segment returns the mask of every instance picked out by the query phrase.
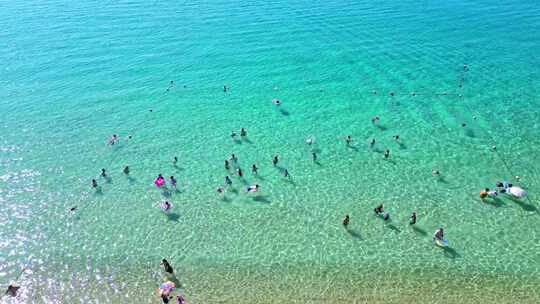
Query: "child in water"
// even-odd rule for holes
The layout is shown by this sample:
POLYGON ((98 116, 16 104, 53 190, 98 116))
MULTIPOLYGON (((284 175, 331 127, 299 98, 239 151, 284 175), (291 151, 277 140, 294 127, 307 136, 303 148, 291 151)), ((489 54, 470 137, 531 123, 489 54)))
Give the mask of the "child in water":
POLYGON ((175 176, 170 176, 170 183, 172 188, 176 189, 177 185, 177 180, 173 177, 175 176))

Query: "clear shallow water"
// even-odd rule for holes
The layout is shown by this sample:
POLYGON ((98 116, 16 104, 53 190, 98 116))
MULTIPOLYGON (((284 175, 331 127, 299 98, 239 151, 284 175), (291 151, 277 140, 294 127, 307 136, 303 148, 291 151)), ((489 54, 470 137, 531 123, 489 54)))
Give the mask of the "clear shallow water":
POLYGON ((538 84, 540 11, 534 3, 511 2, 502 6, 491 1, 473 4, 456 1, 442 4, 347 2, 285 2, 137 3, 101 1, 81 4, 57 2, 3 3, 0 10, 0 57, 3 64, 0 85, 0 199, 0 285, 22 284, 21 296, 6 303, 120 302, 155 303, 154 288, 163 281, 158 261, 169 258, 189 303, 363 302, 536 303, 540 297, 537 289, 540 266, 537 193, 540 189, 538 84), (517 175, 522 176, 519 184, 529 191, 529 199, 520 203, 505 199, 495 204, 479 203, 478 190, 517 175), (233 177, 233 187, 223 199, 214 192, 224 178, 223 160, 236 153, 246 181, 233 177), (151 184, 156 174, 176 175, 180 191, 166 198, 151 184), (442 250, 431 245, 431 235, 438 226, 444 227, 452 249, 442 250), (393 217, 390 225, 371 215, 374 206, 382 202, 393 217), (100 168, 108 168, 110 182, 98 178, 102 194, 90 190, 90 179, 98 177, 100 168), (167 217, 153 206, 164 198, 174 203, 174 216, 167 217), (270 163, 274 154, 279 154, 281 167, 289 169, 293 179, 286 181, 270 163), (105 144, 111 133, 134 137, 110 148, 105 144), (244 184, 260 183, 262 194, 256 197, 244 195, 244 184), (227 134, 247 127, 248 140, 233 142, 227 134), (417 231, 409 228, 407 218, 412 210, 418 213, 417 231), (352 215, 349 234, 340 223, 345 213, 352 215), (260 168, 259 178, 252 176, 248 167, 255 162, 260 168), (310 148, 303 143, 308 136, 316 136, 317 144, 310 148), (443 179, 437 180, 430 175, 433 168, 441 169, 443 179), (276 111, 270 101, 278 96, 284 104, 276 111), (346 148, 342 138, 352 134, 353 148, 346 148), (319 166, 310 160, 310 149, 317 150, 319 166), (373 115, 381 116, 380 128, 370 124, 373 115), (170 161, 175 154, 183 159, 176 169, 170 161), (124 165, 131 166, 130 179, 120 173, 124 165), (383 161, 381 151, 391 149, 390 161, 383 161), (369 139, 377 138, 376 152, 369 149, 369 139), (396 133, 402 137, 401 146, 391 139, 396 133), (166 93, 170 79, 177 85, 166 93), (225 83, 231 88, 226 94, 221 90, 225 83), (74 215, 66 210, 78 205, 74 215))

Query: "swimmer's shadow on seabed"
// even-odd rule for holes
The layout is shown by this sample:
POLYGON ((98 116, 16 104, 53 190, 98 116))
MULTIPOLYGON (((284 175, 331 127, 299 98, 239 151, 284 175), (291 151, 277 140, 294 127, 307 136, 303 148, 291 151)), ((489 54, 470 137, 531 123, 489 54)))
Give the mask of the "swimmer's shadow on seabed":
POLYGON ((361 240, 362 240, 362 238, 360 234, 357 230, 353 229, 346 228, 346 232, 351 236, 354 238, 361 240))
POLYGON ((376 125, 376 126, 379 130, 384 131, 386 131, 388 128, 383 125, 377 124, 376 125))
POLYGON ((253 143, 249 138, 245 137, 243 137, 242 140, 247 143, 249 144, 253 144, 253 143))
POLYGON ((232 199, 228 197, 225 195, 224 195, 219 199, 222 201, 228 203, 232 202, 232 199))
POLYGON ((440 248, 444 251, 444 256, 453 259, 458 258, 462 257, 461 256, 456 250, 451 247, 450 247, 446 246, 448 247, 444 247, 440 248))
POLYGON ((521 207, 524 211, 531 212, 538 212, 538 210, 535 205, 529 204, 527 203, 523 200, 518 199, 511 196, 506 196, 506 198, 514 202, 521 207))
POLYGON ((103 191, 101 186, 99 186, 95 188, 94 194, 97 195, 103 195, 103 191))
POLYGON ((356 146, 348 145, 347 148, 354 151, 354 152, 358 152, 359 150, 356 146))
POLYGON ((174 222, 178 222, 180 217, 177 213, 166 213, 166 215, 168 219, 169 220, 174 222))
POLYGON ((399 147, 401 150, 405 150, 407 149, 407 145, 401 142, 397 142, 399 147))
POLYGON ((503 201, 499 198, 498 197, 494 197, 492 198, 487 198, 483 200, 481 200, 481 202, 487 205, 493 206, 498 208, 503 206, 505 205, 503 201))
POLYGON ((263 203, 270 204, 271 202, 268 198, 267 196, 263 195, 259 195, 252 197, 252 199, 253 201, 263 203))
POLYGON ((294 186, 296 186, 296 184, 292 178, 290 177, 284 177, 284 179, 283 177, 284 181, 294 186))
POLYGON ((415 232, 416 233, 420 234, 424 236, 427 235, 427 232, 423 229, 414 225, 411 225, 412 228, 415 232))
POLYGON ((444 177, 439 175, 436 180, 438 182, 444 183, 447 184, 449 183, 444 177))
POLYGON ((279 111, 282 115, 287 116, 291 115, 289 114, 291 113, 286 110, 281 108, 280 107, 279 111))
POLYGON ((396 161, 394 159, 390 158, 383 158, 384 161, 389 163, 393 165, 396 165, 396 161))
POLYGON ((264 181, 267 179, 262 176, 258 174, 255 174, 253 175, 255 179, 264 181))
POLYGON ((466 129, 465 131, 465 135, 469 137, 474 138, 476 137, 475 132, 471 129, 466 129))

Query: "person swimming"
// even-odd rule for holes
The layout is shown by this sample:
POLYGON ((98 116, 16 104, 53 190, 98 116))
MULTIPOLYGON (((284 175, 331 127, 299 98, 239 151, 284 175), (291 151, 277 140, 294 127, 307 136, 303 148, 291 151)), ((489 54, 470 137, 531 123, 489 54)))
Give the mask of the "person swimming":
POLYGON ((258 169, 256 165, 254 163, 252 166, 252 172, 253 174, 257 174, 258 173, 258 169))
POLYGON ((276 98, 272 100, 272 103, 277 106, 279 106, 281 103, 282 102, 278 99, 276 98))
POLYGON ((284 177, 290 177, 289 173, 287 169, 284 169, 283 174, 284 177))
POLYGON ((440 228, 436 230, 433 236, 433 240, 435 241, 436 240, 441 240, 441 242, 444 238, 444 233, 443 228, 440 228))
POLYGON ((230 137, 232 138, 236 137, 237 134, 233 131, 231 131, 230 137))
POLYGON ((384 212, 384 209, 383 204, 381 204, 375 208, 374 209, 375 214, 378 215, 384 212))
POLYGON ((228 88, 225 84, 223 87, 223 92, 227 92, 228 88))
POLYGON ((229 170, 230 168, 229 161, 227 160, 224 161, 224 166, 226 170, 229 170))
POLYGON ((161 204, 161 209, 166 212, 170 211, 172 209, 172 205, 167 201, 165 201, 165 202, 161 204))
POLYGON ((307 145, 311 145, 315 143, 315 139, 313 137, 309 137, 311 138, 306 139, 306 143, 307 145))
POLYGON ((488 196, 493 198, 498 196, 498 191, 494 190, 491 190, 490 192, 489 188, 486 188, 487 194, 488 196))
POLYGON ((172 161, 174 166, 176 166, 176 165, 178 161, 178 157, 176 156, 174 156, 173 161, 172 161))
POLYGON ((123 170, 123 173, 127 175, 129 175, 129 173, 130 171, 128 166, 125 166, 123 170))
POLYGON ((412 225, 416 224, 417 217, 415 212, 413 212, 410 217, 410 221, 409 224, 412 225))
POLYGON ((391 152, 387 149, 388 150, 385 150, 384 154, 384 158, 387 159, 389 157, 390 153, 391 152))
POLYGON ((103 168, 102 170, 101 168, 101 175, 100 173, 101 177, 107 177, 106 172, 107 171, 103 168))
POLYGON ((230 160, 233 162, 237 162, 238 159, 237 158, 235 154, 231 154, 230 160))
POLYGON ((393 138, 395 141, 399 141, 400 140, 400 136, 398 135, 394 135, 393 138))
POLYGON ((489 189, 487 188, 483 189, 485 190, 481 190, 479 194, 481 200, 482 199, 483 199, 487 197, 488 195, 488 193, 489 189))
POLYGON ((222 187, 217 188, 217 193, 223 194, 225 191, 226 190, 222 187))
POLYGON ((313 162, 317 162, 317 154, 314 152, 312 152, 312 158, 313 162))
POLYGON ((246 132, 245 128, 241 128, 240 131, 240 136, 243 137, 247 136, 247 132, 246 132))
POLYGON ((275 166, 277 165, 279 160, 278 161, 278 156, 274 156, 272 162, 274 167, 275 166))
POLYGON ((243 173, 241 169, 239 167, 237 170, 237 173, 239 177, 243 177, 243 173))
POLYGON ((92 179, 91 183, 92 181, 92 188, 97 188, 98 186, 98 184, 96 180, 94 179, 92 179))
POLYGON ((349 134, 345 139, 347 146, 349 146, 352 142, 352 138, 349 134))
POLYGON ((435 169, 432 170, 432 174, 435 178, 436 177, 440 176, 440 171, 435 169))
POLYGON ((170 264, 166 259, 162 259, 162 262, 159 264, 164 267, 165 272, 170 273, 168 274, 173 274, 173 269, 170 264))
POLYGON ((113 145, 117 142, 118 142, 119 139, 117 135, 115 134, 113 134, 110 139, 109 138, 108 144, 112 146, 113 145))
POLYGON ((389 213, 385 213, 383 217, 384 221, 386 221, 390 220, 390 214, 389 213))
POLYGON ((225 183, 228 185, 232 185, 232 182, 230 178, 228 177, 230 176, 226 176, 225 179, 225 183))
POLYGON ((72 207, 68 210, 71 212, 72 212, 76 211, 77 207, 78 206, 73 206, 75 207, 72 207))
POLYGON ((163 186, 164 184, 165 186, 165 180, 163 176, 161 175, 163 174, 158 174, 158 177, 155 179, 154 184, 159 188, 163 186))
POLYGON ((376 140, 373 138, 370 142, 370 148, 373 148, 376 143, 376 140))
POLYGON ((346 214, 344 219, 343 220, 343 226, 346 227, 347 227, 350 221, 350 218, 348 214, 346 214))
POLYGON ((371 118, 371 120, 372 124, 373 124, 377 123, 380 119, 380 118, 379 116, 375 116, 371 118))
POLYGON ((170 176, 170 183, 172 188, 176 189, 177 185, 177 180, 173 177, 175 176, 170 176))
POLYGON ((246 190, 246 192, 250 193, 251 192, 258 192, 259 190, 259 186, 257 183, 256 185, 252 185, 247 187, 246 190))

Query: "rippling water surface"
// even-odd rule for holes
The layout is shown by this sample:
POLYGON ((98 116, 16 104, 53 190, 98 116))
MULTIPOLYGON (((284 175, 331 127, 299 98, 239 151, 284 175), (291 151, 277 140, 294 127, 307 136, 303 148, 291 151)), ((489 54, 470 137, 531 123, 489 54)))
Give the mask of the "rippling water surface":
POLYGON ((168 1, 141 1, 3 1, 0 5, 0 262, 0 286, 21 285, 18 298, 1 298, 3 303, 159 303, 154 289, 166 279, 158 264, 166 257, 175 269, 178 288, 190 303, 540 303, 540 225, 538 195, 540 188, 540 100, 538 96, 540 37, 540 7, 533 1, 475 1, 245 1, 168 1), (524 201, 502 198, 481 203, 478 191, 504 179, 520 185, 530 193, 524 201), (164 194, 151 183, 158 173, 178 178, 178 189, 164 194), (245 177, 241 179, 223 168, 223 161, 235 152, 245 177), (442 226, 451 246, 444 249, 433 246, 430 235, 442 226), (390 223, 374 216, 372 209, 382 202, 391 216, 390 223), (215 192, 228 174, 234 182, 223 197, 215 192), (164 199, 173 202, 173 211, 167 216, 155 206, 164 199), (248 137, 233 139, 228 134, 245 126, 248 137), (246 185, 260 184, 260 195, 246 195, 246 185), (413 210, 419 215, 416 227, 408 226, 408 217, 413 210), (121 135, 118 145, 105 145, 112 133, 121 135), (340 224, 345 214, 352 216, 348 231, 340 224), (98 192, 89 187, 94 177, 100 185, 98 192), (342 139, 349 134, 354 140, 349 148, 342 139), (259 175, 251 175, 251 164, 259 166, 259 175), (129 177, 121 173, 126 164, 132 169, 129 177), (275 168, 270 161, 275 154, 281 159, 275 168), (283 101, 279 108, 272 106, 274 97, 283 101), (107 168, 108 178, 99 177, 101 168, 107 168), (441 171, 441 178, 431 176, 433 168, 441 171), (313 146, 304 144, 309 137, 317 139, 313 146), (181 159, 175 167, 170 160, 174 155, 181 159), (379 124, 371 124, 372 116, 380 116, 379 124), (390 159, 382 159, 385 150, 390 149, 390 159), (316 152, 319 161, 312 162, 311 153, 316 152), (290 179, 281 175, 288 168, 290 179))

